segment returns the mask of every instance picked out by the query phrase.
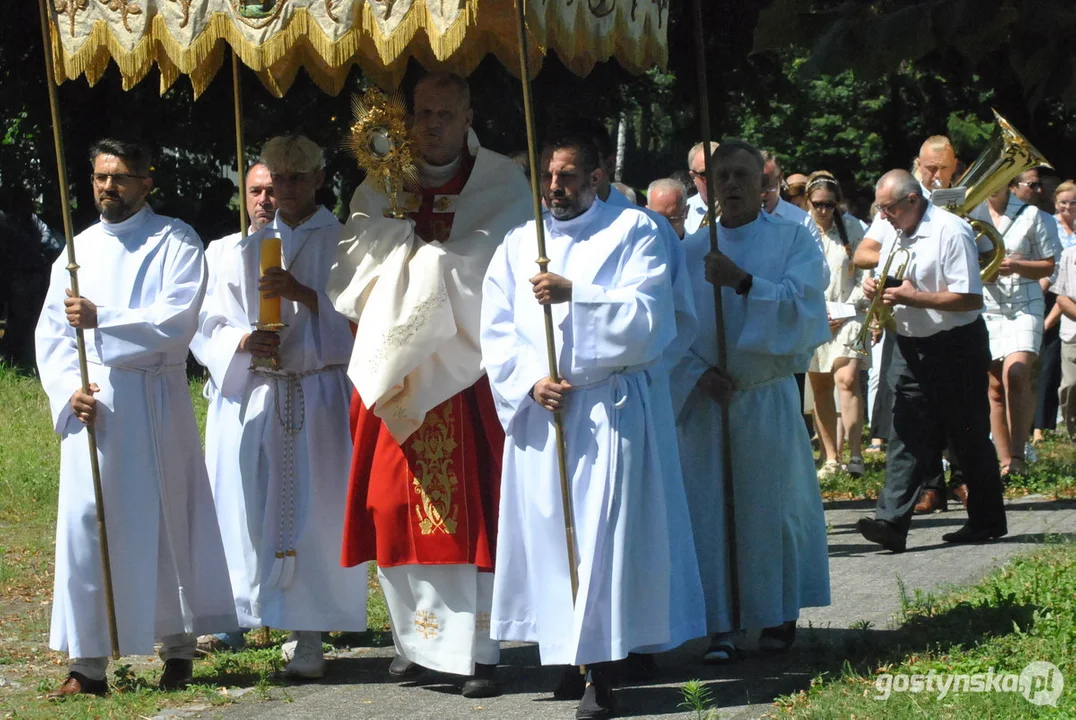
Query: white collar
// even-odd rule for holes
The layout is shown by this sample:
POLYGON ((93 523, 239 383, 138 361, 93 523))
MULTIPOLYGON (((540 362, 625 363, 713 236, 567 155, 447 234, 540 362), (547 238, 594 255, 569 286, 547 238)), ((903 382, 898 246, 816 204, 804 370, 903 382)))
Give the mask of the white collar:
POLYGON ((584 240, 589 238, 592 233, 587 232, 588 228, 593 222, 606 204, 596 197, 593 203, 584 213, 568 220, 557 220, 548 210, 545 216, 548 220, 548 232, 551 237, 567 236, 577 240, 584 240))
POLYGON ((122 221, 115 223, 106 222, 102 217, 100 224, 101 229, 109 235, 118 236, 126 234, 138 229, 148 218, 154 214, 148 204, 144 204, 138 211, 128 218, 122 221))

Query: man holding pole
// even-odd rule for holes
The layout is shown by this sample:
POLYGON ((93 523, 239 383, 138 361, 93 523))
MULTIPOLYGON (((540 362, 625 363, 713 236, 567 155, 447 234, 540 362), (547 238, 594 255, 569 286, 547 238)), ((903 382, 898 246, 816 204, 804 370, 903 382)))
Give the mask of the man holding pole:
POLYGON ((156 215, 145 202, 152 186, 150 153, 143 145, 103 139, 91 148, 93 190, 101 221, 73 239, 82 263, 80 298, 70 291, 66 256, 57 261, 36 332, 38 367, 51 406, 54 425, 62 440, 55 579, 50 647, 71 656, 70 675, 50 698, 107 692, 106 670, 110 646, 102 570, 87 433, 94 427, 99 448, 100 479, 106 513, 120 654, 149 655, 156 639, 162 640, 162 689, 182 689, 191 678, 196 634, 228 630, 236 624, 225 560, 185 374, 185 362, 206 284, 202 244, 192 229, 181 221, 156 215), (85 331, 90 392, 82 391, 75 330, 85 331))
POLYGON ((676 548, 690 545, 689 528, 683 523, 670 524, 667 494, 676 484, 667 482, 658 452, 650 373, 665 372, 659 361, 676 334, 674 302, 665 249, 657 225, 638 209, 615 207, 596 198, 602 175, 597 151, 589 137, 548 138, 540 162, 550 271, 535 274, 536 230, 533 220, 511 231, 491 261, 482 292, 482 352, 506 438, 497 548, 499 567, 494 586, 492 635, 501 640, 538 642, 543 665, 588 665, 588 685, 578 708, 576 718, 609 717, 614 709, 608 665, 633 651, 658 652, 704 633, 702 618, 681 611, 699 591, 696 568, 689 558, 687 573, 671 573, 676 548), (560 382, 552 381, 546 358, 548 339, 555 345, 560 382), (559 450, 553 419, 562 412, 565 446, 559 450), (557 452, 566 452, 567 488, 559 480, 557 452), (552 306, 552 338, 543 331, 543 305, 552 306), (564 514, 562 490, 570 490, 571 516, 564 514), (566 548, 567 523, 574 527, 577 542, 566 548), (575 560, 578 579, 577 594, 568 580, 575 560))
POLYGON ((738 630, 761 630, 760 650, 786 651, 793 642, 800 608, 825 605, 830 602, 826 528, 810 442, 802 422, 795 373, 805 371, 815 348, 831 337, 823 294, 826 285, 814 240, 802 225, 761 211, 764 158, 757 148, 740 140, 722 140, 713 157, 714 189, 722 214, 717 225, 720 253, 711 253, 708 232, 698 232, 685 238, 686 266, 691 276, 700 335, 672 374, 673 405, 677 408, 681 458, 706 601, 706 622, 713 641, 703 660, 717 664, 735 659, 738 630), (735 511, 734 520, 741 618, 738 627, 732 618, 725 516, 719 509, 725 507, 721 404, 728 404, 735 511), (728 367, 719 368, 713 285, 721 286, 728 367))
POLYGON ((400 197, 408 218, 384 217, 390 199, 372 175, 356 191, 330 283, 330 294, 339 310, 356 323, 356 338, 348 373, 356 387, 351 410, 354 445, 341 563, 349 566, 375 559, 391 619, 397 655, 388 672, 400 678, 427 668, 462 676, 464 697, 488 697, 500 693, 495 674, 500 645, 489 634, 503 437, 479 352, 480 286, 490 258, 506 233, 530 215, 528 187, 512 160, 481 147, 471 127, 470 91, 466 81, 456 75, 436 74, 423 78, 414 89, 415 136, 420 137, 418 170, 421 188, 400 197))

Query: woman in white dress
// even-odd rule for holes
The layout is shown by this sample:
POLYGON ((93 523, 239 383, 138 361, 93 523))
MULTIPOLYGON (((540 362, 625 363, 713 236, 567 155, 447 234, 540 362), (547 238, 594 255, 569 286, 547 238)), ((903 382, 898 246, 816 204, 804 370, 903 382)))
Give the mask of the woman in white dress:
POLYGON ((1026 465, 1023 452, 1034 414, 1035 395, 1032 391, 1031 370, 1040 348, 1044 322, 1044 296, 1038 280, 1051 275, 1055 267, 1052 240, 1037 208, 1025 203, 1005 188, 995 193, 972 213, 973 218, 991 222, 1002 236, 1005 248, 1005 256, 996 279, 984 285, 984 306, 983 313, 989 332, 992 361, 990 369, 989 392, 991 407, 991 429, 1003 476, 1025 473, 1026 465))
POLYGON ((834 389, 836 385, 846 437, 850 451, 850 460, 845 468, 850 474, 859 475, 865 471, 862 453, 862 432, 863 400, 860 387, 859 374, 864 356, 849 348, 862 328, 867 302, 860 287, 863 271, 857 270, 852 260, 857 245, 865 234, 859 222, 846 222, 838 204, 842 201, 840 185, 830 173, 820 170, 809 177, 806 189, 809 210, 821 233, 824 253, 830 272, 830 281, 825 294, 833 339, 816 349, 808 376, 814 396, 816 427, 822 444, 823 464, 819 472, 820 479, 840 470, 837 436, 837 413, 834 400, 834 389))
POLYGON ((1076 244, 1076 183, 1072 180, 1067 180, 1056 187, 1054 198, 1056 213, 1055 217, 1058 225, 1058 233, 1061 244, 1064 249, 1076 244))

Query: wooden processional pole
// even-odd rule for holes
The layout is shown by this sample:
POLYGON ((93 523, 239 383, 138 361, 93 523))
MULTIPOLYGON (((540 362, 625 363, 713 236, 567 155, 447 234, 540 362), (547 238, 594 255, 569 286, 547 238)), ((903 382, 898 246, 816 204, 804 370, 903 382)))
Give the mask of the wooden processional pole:
MULTIPOLYGON (((538 180, 538 160, 535 136, 536 132, 533 110, 526 32, 524 0, 515 0, 521 77, 528 143, 531 188, 533 199, 538 250, 539 256, 537 260, 541 273, 548 272, 549 259, 546 252, 542 206, 538 180)), ((573 603, 577 597, 579 581, 578 577, 576 545, 571 494, 566 461, 566 449, 561 411, 553 412, 561 488, 568 562, 573 603)), ((560 382, 553 329, 552 306, 544 305, 544 316, 550 380, 560 382)))
MULTIPOLYGON (((57 89, 56 89, 48 15, 44 0, 38 0, 46 73, 46 82, 49 98, 62 213, 65 235, 71 291, 74 297, 80 297, 76 253, 74 246, 69 193, 57 89)), ((97 448, 96 430, 93 423, 88 423, 86 427, 95 500, 96 518, 106 604, 106 611, 113 659, 119 659, 120 653, 106 525, 101 476, 97 448)), ((83 328, 75 328, 82 393, 89 394, 89 383, 86 348, 83 328)))
POLYGON ((237 168, 239 188, 239 210, 241 238, 245 238, 248 234, 249 220, 246 207, 245 164, 245 154, 242 121, 243 116, 242 111, 240 76, 240 66, 238 56, 233 48, 231 54, 232 63, 235 128, 237 160, 237 168))
MULTIPOLYGON (((707 189, 707 215, 711 252, 719 252, 715 206, 715 194, 711 145, 710 120, 702 9, 702 0, 692 0, 699 107, 703 147, 705 180, 707 189)), ((720 404, 722 424, 721 435, 726 527, 726 540, 728 552, 730 611, 733 628, 737 629, 740 624, 740 599, 738 573, 738 558, 736 534, 733 472, 729 410, 727 404, 720 404)), ((722 288, 714 284, 714 303, 716 322, 716 333, 719 368, 727 369, 727 346, 723 314, 722 288)))

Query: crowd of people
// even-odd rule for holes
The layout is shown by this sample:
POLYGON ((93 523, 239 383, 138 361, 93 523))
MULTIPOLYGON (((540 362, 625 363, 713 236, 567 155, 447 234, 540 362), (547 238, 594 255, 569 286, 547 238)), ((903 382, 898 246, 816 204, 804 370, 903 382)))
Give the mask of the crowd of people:
POLYGON ((542 664, 565 666, 553 696, 578 701, 576 718, 611 717, 618 680, 653 670, 655 654, 708 635, 704 663, 736 663, 750 638, 763 653, 789 650, 801 609, 830 603, 826 531, 818 479, 841 468, 863 473, 864 372, 872 376, 871 435, 888 441, 886 484, 875 514, 857 525, 864 538, 902 552, 916 505, 944 503, 943 452, 962 477, 969 522, 945 541, 980 543, 1006 534, 1001 476, 1024 470, 1023 442, 1033 423, 1032 364, 1047 331, 1060 323, 1061 409, 1067 422, 1076 411, 1076 250, 1059 251, 1076 240, 1076 184, 1056 187, 1056 219, 1030 206, 1042 182, 1029 170, 976 211, 1003 235, 1007 252, 997 280, 982 283, 974 233, 966 221, 928 201, 933 188, 947 186, 957 166, 945 139, 928 139, 912 171, 895 169, 878 180, 870 226, 850 214, 838 179, 824 170, 786 177, 775 156, 737 138, 690 148, 686 176, 655 179, 642 208, 611 182, 615 153, 606 128, 594 119, 566 119, 545 130, 538 167, 545 210, 538 233, 527 179, 513 161, 479 144, 465 80, 434 73, 413 89, 413 121, 420 131, 419 183, 397 197, 408 218, 386 216, 390 200, 372 178, 356 189, 345 224, 315 200, 325 180, 323 150, 301 134, 271 138, 244 180, 251 229, 203 244, 189 225, 149 209, 151 154, 140 144, 106 139, 94 144, 92 183, 101 221, 76 237, 82 293, 71 294, 65 260, 57 261, 36 333, 37 363, 63 445, 50 647, 71 656, 69 676, 50 697, 106 693, 110 645, 86 433, 94 427, 100 454, 120 653, 151 654, 159 641, 164 690, 188 685, 196 653, 240 648, 252 628, 273 627, 291 632, 281 650, 288 678, 317 679, 325 673, 322 633, 366 629, 367 563, 376 561, 397 654, 387 672, 400 679, 431 670, 457 675, 465 698, 497 695, 501 640, 537 643, 542 664), (208 369, 204 454, 183 370, 189 350, 208 369), (871 272, 900 250, 909 260, 901 282, 871 272), (869 325, 866 308, 879 293, 893 320, 885 330, 869 325), (81 390, 75 330, 84 330, 91 385, 81 390), (817 468, 804 407, 812 406, 822 465, 817 468), (1043 299, 1047 286, 1058 296, 1048 315, 1043 299))

